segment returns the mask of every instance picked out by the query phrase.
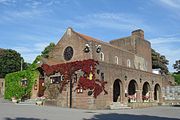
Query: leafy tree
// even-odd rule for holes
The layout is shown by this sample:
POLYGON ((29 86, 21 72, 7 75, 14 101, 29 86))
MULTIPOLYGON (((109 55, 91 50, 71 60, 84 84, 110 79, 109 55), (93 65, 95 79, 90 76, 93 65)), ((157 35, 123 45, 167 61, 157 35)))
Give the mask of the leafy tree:
POLYGON ((45 48, 42 52, 41 51, 42 57, 47 58, 50 56, 48 55, 50 51, 53 51, 51 50, 55 47, 55 43, 52 42, 46 47, 45 48))
POLYGON ((168 67, 166 66, 170 63, 169 62, 164 55, 161 55, 153 49, 151 50, 152 52, 151 51, 152 55, 152 68, 154 69, 158 69, 158 68, 162 70, 160 71, 163 75, 164 72, 164 74, 168 74, 169 70, 168 72, 168 67))
MULTIPOLYGON (((7 73, 11 73, 14 72, 21 70, 21 60, 23 60, 23 59, 20 54, 21 53, 16 52, 15 50, 7 49, 0 49, 0 78, 4 78, 7 73)), ((26 66, 27 66, 25 63, 23 64, 26 66)))
POLYGON ((174 78, 177 85, 180 85, 180 74, 174 74, 176 73, 172 74, 172 75, 174 78))
POLYGON ((174 69, 176 69, 177 73, 179 73, 180 75, 180 60, 176 60, 175 63, 176 64, 173 64, 174 69))
POLYGON ((180 84, 180 60, 176 60, 174 65, 173 63, 173 65, 174 69, 178 72, 174 72, 173 76, 175 80, 175 81, 179 86, 180 84))

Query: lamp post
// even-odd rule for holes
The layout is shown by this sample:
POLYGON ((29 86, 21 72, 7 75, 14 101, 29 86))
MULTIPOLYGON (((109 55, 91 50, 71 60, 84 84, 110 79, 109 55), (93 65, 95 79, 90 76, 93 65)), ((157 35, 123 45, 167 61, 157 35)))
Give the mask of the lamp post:
POLYGON ((70 108, 72 108, 72 86, 73 88, 72 83, 72 78, 70 76, 70 108))
POLYGON ((20 69, 22 72, 23 68, 23 59, 21 59, 21 67, 20 69))

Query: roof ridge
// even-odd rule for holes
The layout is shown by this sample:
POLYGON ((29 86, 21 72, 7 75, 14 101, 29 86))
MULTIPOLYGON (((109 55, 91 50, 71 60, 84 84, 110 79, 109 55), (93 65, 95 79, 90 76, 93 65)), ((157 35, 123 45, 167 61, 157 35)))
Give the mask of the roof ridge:
POLYGON ((125 51, 133 54, 135 54, 129 51, 124 49, 111 44, 109 42, 105 42, 101 40, 97 39, 87 35, 85 35, 81 33, 77 32, 73 30, 74 33, 86 40, 95 42, 103 44, 109 46, 119 49, 123 51, 125 51))

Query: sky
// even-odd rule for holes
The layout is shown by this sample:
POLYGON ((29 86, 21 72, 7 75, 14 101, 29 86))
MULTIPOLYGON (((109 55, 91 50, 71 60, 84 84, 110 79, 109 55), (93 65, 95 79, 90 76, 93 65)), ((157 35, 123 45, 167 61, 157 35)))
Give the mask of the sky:
POLYGON ((19 52, 25 60, 25 61, 30 63, 34 60, 36 56, 40 54, 47 45, 51 42, 57 43, 60 39, 68 27, 72 27, 76 31, 93 37, 104 41, 109 42, 110 40, 125 37, 130 35, 133 30, 139 29, 143 29, 145 33, 145 39, 151 42, 151 47, 162 55, 165 55, 169 62, 168 68, 171 72, 174 71, 172 66, 175 61, 176 60, 180 59, 180 0, 0 0, 0 48, 13 49, 19 52))

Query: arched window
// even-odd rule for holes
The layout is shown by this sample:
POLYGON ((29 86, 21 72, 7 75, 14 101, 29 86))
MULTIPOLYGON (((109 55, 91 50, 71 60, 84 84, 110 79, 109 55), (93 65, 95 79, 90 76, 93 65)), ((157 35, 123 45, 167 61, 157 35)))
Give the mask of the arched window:
POLYGON ((104 61, 104 53, 102 51, 100 54, 100 60, 103 61, 104 61))
POLYGON ((127 67, 131 67, 131 62, 129 58, 127 61, 127 67))
POLYGON ((118 64, 118 58, 119 57, 115 56, 115 63, 118 64))

